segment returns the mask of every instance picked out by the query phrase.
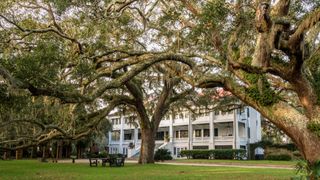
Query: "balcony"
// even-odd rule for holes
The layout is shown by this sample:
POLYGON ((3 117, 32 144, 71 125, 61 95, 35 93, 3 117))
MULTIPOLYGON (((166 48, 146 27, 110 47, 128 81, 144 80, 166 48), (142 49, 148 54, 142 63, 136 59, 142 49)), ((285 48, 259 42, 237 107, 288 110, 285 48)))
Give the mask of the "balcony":
POLYGON ((234 137, 235 136, 215 136, 214 139, 216 141, 233 141, 234 137))
POLYGON ((189 142, 189 138, 174 138, 174 142, 189 142))
POLYGON ((193 142, 208 142, 210 139, 210 137, 193 137, 193 142))

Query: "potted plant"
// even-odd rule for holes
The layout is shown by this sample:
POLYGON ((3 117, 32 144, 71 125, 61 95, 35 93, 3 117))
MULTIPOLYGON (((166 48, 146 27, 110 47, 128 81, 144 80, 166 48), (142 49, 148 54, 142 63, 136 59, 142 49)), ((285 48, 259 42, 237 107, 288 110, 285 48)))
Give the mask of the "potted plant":
POLYGON ((165 135, 164 137, 164 141, 167 142, 171 141, 170 140, 170 139, 169 135, 165 135))

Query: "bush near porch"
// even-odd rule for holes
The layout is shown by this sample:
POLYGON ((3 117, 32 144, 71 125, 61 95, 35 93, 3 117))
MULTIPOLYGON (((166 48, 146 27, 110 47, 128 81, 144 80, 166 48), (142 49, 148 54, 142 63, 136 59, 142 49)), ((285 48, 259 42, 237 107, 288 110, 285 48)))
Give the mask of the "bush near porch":
POLYGON ((246 155, 246 150, 242 149, 215 149, 213 150, 184 150, 180 152, 180 155, 183 157, 187 157, 188 159, 192 158, 193 159, 244 159, 246 155))

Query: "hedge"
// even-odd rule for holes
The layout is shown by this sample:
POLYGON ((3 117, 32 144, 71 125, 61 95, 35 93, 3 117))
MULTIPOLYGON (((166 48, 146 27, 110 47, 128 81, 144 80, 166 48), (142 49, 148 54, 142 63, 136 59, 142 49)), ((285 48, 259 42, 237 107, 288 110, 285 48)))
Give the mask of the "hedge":
POLYGON ((154 156, 154 160, 157 161, 171 160, 173 159, 169 150, 167 149, 158 149, 155 154, 154 156))
POLYGON ((292 160, 292 157, 288 154, 277 154, 279 155, 275 154, 273 155, 269 155, 264 159, 269 160, 279 160, 288 161, 292 160))
POLYGON ((182 150, 180 153, 181 156, 184 157, 196 159, 244 159, 246 155, 246 150, 242 149, 216 149, 212 150, 182 150))

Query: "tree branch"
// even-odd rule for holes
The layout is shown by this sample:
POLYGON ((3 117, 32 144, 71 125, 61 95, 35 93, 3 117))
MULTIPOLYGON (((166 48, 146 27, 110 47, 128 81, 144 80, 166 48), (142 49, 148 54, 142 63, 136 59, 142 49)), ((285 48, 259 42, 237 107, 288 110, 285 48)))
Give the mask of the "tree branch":
POLYGON ((299 24, 296 30, 291 36, 288 43, 291 48, 291 49, 295 49, 298 44, 300 44, 301 38, 306 32, 307 31, 315 25, 320 21, 320 8, 318 8, 313 11, 314 12, 308 13, 308 14, 306 18, 299 24))

